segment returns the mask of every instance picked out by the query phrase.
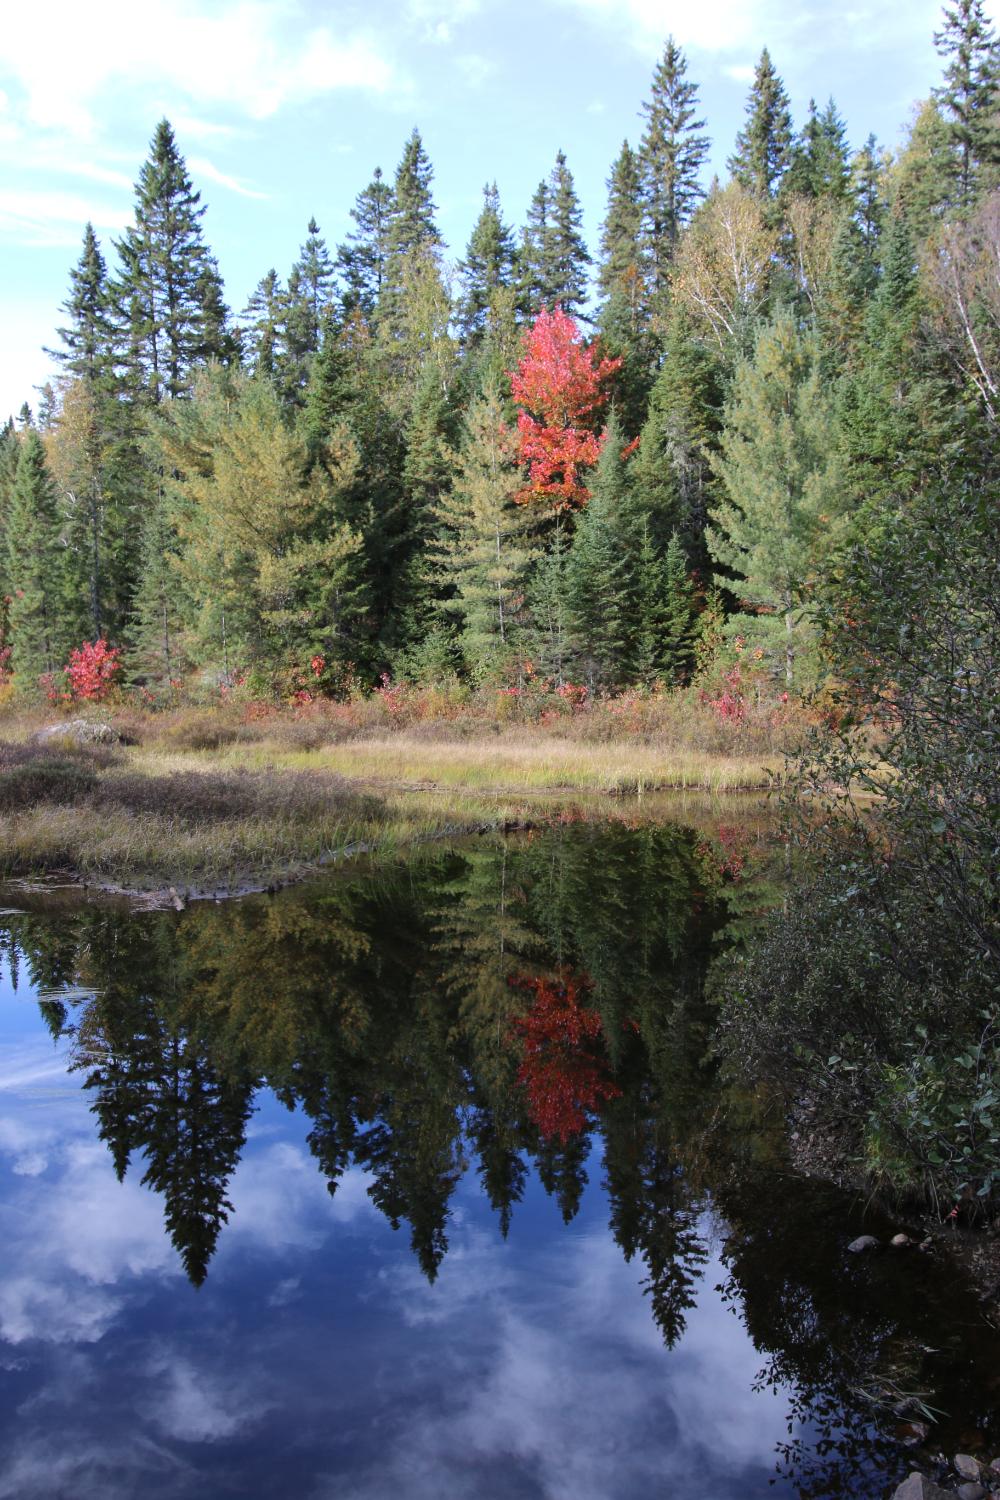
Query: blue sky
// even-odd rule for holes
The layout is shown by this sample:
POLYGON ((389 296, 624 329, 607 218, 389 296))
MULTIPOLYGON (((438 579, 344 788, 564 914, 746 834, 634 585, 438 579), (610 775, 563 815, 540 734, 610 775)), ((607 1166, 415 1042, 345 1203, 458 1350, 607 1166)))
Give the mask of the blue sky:
POLYGON ((348 210, 377 163, 391 176, 408 132, 418 123, 434 166, 441 225, 453 256, 461 255, 487 179, 497 179, 506 217, 519 226, 532 191, 561 147, 567 154, 584 206, 588 242, 596 248, 608 170, 625 136, 637 142, 651 72, 669 32, 685 48, 714 143, 713 167, 721 171, 740 124, 753 63, 766 43, 790 93, 798 124, 811 97, 835 95, 855 146, 871 132, 895 147, 913 106, 939 78, 931 36, 940 18, 939 0, 799 0, 390 0, 319 4, 312 0, 142 0, 50 0, 45 6, 15 5, 0 28, 0 414, 15 408, 50 371, 41 346, 51 341, 85 220, 91 217, 105 247, 128 219, 132 188, 158 117, 168 115, 208 208, 205 225, 236 311, 271 264, 284 276, 314 214, 332 247, 349 227, 348 210))

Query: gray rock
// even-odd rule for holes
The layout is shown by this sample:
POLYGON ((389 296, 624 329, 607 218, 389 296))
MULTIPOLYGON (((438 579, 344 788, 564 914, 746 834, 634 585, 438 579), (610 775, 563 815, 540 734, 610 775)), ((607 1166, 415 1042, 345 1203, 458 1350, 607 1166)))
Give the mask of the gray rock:
POLYGON ((69 742, 76 745, 99 744, 118 744, 122 737, 110 724, 82 719, 76 719, 44 727, 36 732, 31 738, 32 743, 41 745, 64 742, 69 742))
POLYGON ((891 1500, 950 1500, 948 1493, 919 1472, 913 1472, 908 1477, 897 1489, 891 1500))
POLYGON ((981 1474, 981 1464, 975 1457, 965 1454, 957 1454, 952 1462, 955 1470, 963 1480, 978 1482, 981 1474))
POLYGON ((963 1500, 988 1500, 988 1493, 984 1486, 977 1482, 966 1482, 958 1486, 956 1493, 963 1500))
POLYGON ((904 1248, 912 1245, 913 1241, 906 1233, 899 1233, 893 1237, 890 1243, 893 1248, 904 1248))
POLYGON ((876 1238, 870 1235, 862 1235, 850 1243, 847 1247, 848 1253, 857 1254, 878 1248, 879 1242, 876 1238))

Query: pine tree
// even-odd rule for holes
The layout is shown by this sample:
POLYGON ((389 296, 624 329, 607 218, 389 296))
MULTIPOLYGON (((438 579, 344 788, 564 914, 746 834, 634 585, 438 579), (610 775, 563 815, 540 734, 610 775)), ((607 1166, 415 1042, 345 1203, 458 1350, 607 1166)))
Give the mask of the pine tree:
POLYGON ((589 502, 578 520, 567 565, 569 619, 572 642, 591 689, 618 684, 628 680, 634 670, 636 649, 637 560, 638 542, 634 513, 630 503, 630 477, 624 451, 624 437, 615 410, 611 412, 601 455, 594 472, 589 502))
POLYGON ((154 402, 188 393, 193 367, 210 357, 229 358, 232 352, 224 336, 225 317, 218 271, 202 236, 200 195, 195 192, 169 122, 160 121, 136 187, 134 222, 117 245, 121 265, 113 293, 125 334, 124 360, 129 387, 137 396, 154 402))
POLYGON ((659 294, 665 291, 680 234, 704 193, 699 179, 710 149, 710 139, 704 134, 705 120, 697 118, 698 88, 687 79, 687 59, 670 37, 652 78, 651 98, 642 106, 647 122, 639 153, 643 185, 645 246, 649 259, 654 292, 659 294))
POLYGON ((25 690, 33 689, 42 675, 55 671, 62 663, 69 644, 64 622, 60 617, 60 604, 65 604, 63 561, 60 544, 58 507, 54 483, 49 472, 40 435, 32 427, 22 439, 8 512, 6 574, 11 593, 9 616, 16 682, 25 690))
POLYGON ((307 236, 288 280, 295 279, 298 295, 302 302, 304 341, 310 353, 314 353, 319 349, 320 333, 324 315, 333 298, 334 266, 315 218, 311 218, 307 227, 307 236))
POLYGON ((67 314, 68 324, 56 330, 64 347, 49 352, 69 374, 86 379, 94 385, 109 385, 113 378, 114 332, 109 284, 105 264, 92 224, 85 225, 83 245, 79 261, 70 273, 70 295, 60 309, 67 314))
POLYGON ((544 308, 550 310, 557 305, 571 315, 578 316, 587 296, 587 270, 590 260, 581 232, 582 212, 564 153, 560 150, 549 178, 540 183, 532 199, 522 239, 519 285, 523 311, 533 317, 544 308))
POLYGON ((694 590, 688 570, 687 558, 679 534, 675 531, 671 536, 663 562, 663 594, 660 655, 661 663, 669 681, 676 683, 684 680, 690 672, 693 658, 694 608, 694 590))
POLYGON ((557 289, 556 299, 566 312, 578 317, 587 298, 587 272, 591 263, 582 234, 582 212, 572 175, 568 168, 564 153, 559 150, 550 180, 549 234, 547 248, 547 256, 552 282, 557 289))
POLYGON ((810 99, 807 122, 791 151, 788 170, 781 184, 784 195, 801 195, 816 198, 828 197, 840 202, 847 196, 850 179, 849 156, 846 141, 846 128, 831 97, 822 114, 818 113, 815 101, 810 99))
POLYGON ((466 347, 477 347, 485 335, 489 310, 493 306, 498 289, 509 286, 513 283, 516 253, 512 232, 502 219, 498 190, 495 182, 483 188, 483 207, 471 235, 464 260, 459 263, 458 270, 463 290, 457 307, 462 340, 466 347))
POLYGON ((943 85, 934 93, 943 109, 954 165, 954 205, 968 210, 980 190, 994 186, 1000 174, 1000 58, 995 30, 985 14, 981 0, 957 0, 953 7, 945 9, 944 26, 934 37, 935 47, 946 62, 943 85))
POLYGON ((607 183, 608 205, 601 233, 598 285, 602 298, 599 320, 602 333, 635 338, 647 319, 647 264, 642 239, 644 208, 640 158, 625 140, 607 183))
POLYGON ((737 137, 735 153, 728 162, 729 171, 738 183, 762 200, 774 199, 790 163, 792 143, 792 122, 787 93, 773 66, 769 53, 765 47, 758 62, 746 109, 746 123, 737 137))
POLYGON ((875 135, 870 135, 861 149, 856 154, 851 163, 851 191, 854 201, 856 218, 864 247, 869 257, 874 257, 886 216, 884 164, 879 155, 875 135))
POLYGON ((689 320, 679 310, 670 318, 663 363, 651 393, 647 417, 633 467, 633 484, 659 556, 663 556, 673 533, 679 533, 691 563, 701 565, 704 555, 703 534, 713 487, 711 460, 721 424, 722 378, 718 363, 701 340, 695 338, 689 320))
POLYGON ((284 323, 286 307, 282 285, 276 271, 273 267, 260 281, 251 296, 244 312, 246 353, 251 373, 273 380, 277 376, 281 348, 284 338, 284 323))
POLYGON ((527 537, 528 516, 514 500, 522 482, 515 434, 506 424, 499 384, 489 383, 466 415, 452 491, 442 494, 435 511, 440 530, 434 549, 444 594, 443 612, 458 620, 461 650, 468 670, 478 680, 503 677, 522 637, 524 578, 531 555, 527 537))
POLYGON ((436 208, 432 195, 433 170, 418 130, 414 128, 404 148, 404 152, 396 171, 388 230, 388 249, 390 256, 399 257, 423 246, 440 246, 442 242, 435 218, 436 208))
POLYGON ((916 113, 907 143, 891 169, 889 196, 894 206, 905 212, 913 235, 919 240, 926 238, 954 202, 956 193, 956 161, 948 125, 938 104, 933 99, 924 102, 916 113))
POLYGON ((754 628, 775 644, 781 622, 786 682, 791 685, 802 633, 801 611, 810 581, 821 561, 830 555, 842 520, 845 499, 837 452, 838 444, 834 412, 822 375, 816 341, 799 333, 791 314, 783 313, 761 331, 754 357, 738 366, 715 466, 724 497, 713 509, 707 540, 713 560, 731 571, 732 578, 717 578, 757 612, 754 628))
POLYGON ((141 567, 128 634, 130 676, 134 681, 155 692, 161 701, 170 699, 189 664, 185 647, 185 622, 189 605, 185 598, 178 563, 179 541, 160 496, 147 510, 142 542, 141 567))
POLYGON ((384 180, 381 168, 376 167, 371 183, 359 194, 350 215, 356 225, 338 248, 337 259, 343 284, 343 304, 345 315, 357 309, 367 318, 372 318, 382 295, 389 248, 389 227, 392 214, 393 188, 384 180))

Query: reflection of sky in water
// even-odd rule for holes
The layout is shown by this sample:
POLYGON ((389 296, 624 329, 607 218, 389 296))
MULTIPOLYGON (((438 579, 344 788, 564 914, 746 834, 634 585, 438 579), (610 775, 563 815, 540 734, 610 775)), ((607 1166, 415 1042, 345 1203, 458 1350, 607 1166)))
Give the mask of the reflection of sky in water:
POLYGON ((0 1498, 285 1496, 353 1500, 489 1496, 584 1500, 696 1494, 751 1499, 773 1493, 774 1445, 785 1436, 786 1400, 750 1389, 761 1359, 714 1289, 724 1273, 710 1261, 685 1336, 667 1354, 640 1289, 642 1266, 626 1263, 610 1236, 596 1161, 579 1215, 567 1230, 554 1203, 532 1181, 505 1244, 472 1173, 456 1192, 447 1253, 434 1287, 427 1284, 412 1257, 405 1228, 396 1234, 368 1200, 363 1173, 350 1171, 332 1200, 303 1142, 307 1126, 264 1095, 229 1193, 235 1208, 204 1287, 192 1289, 163 1230, 161 1205, 132 1172, 120 1186, 78 1085, 28 995, 0 981, 0 1214, 6 1259, 0 1297, 0 1379, 4 1395, 0 1498))

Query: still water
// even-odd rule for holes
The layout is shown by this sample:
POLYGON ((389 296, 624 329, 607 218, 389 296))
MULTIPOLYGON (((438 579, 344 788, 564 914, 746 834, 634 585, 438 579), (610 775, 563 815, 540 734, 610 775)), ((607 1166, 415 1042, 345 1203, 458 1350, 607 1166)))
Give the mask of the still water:
POLYGON ((743 829, 568 823, 525 838, 488 840, 264 897, 167 913, 24 895, 0 915, 0 1225, 5 1253, 0 1298, 0 1497, 412 1500, 602 1500, 849 1496, 882 1500, 913 1464, 907 1425, 890 1408, 913 1393, 937 1413, 933 1446, 999 1444, 1000 1343, 973 1291, 937 1259, 914 1252, 851 1257, 845 1246, 860 1231, 893 1232, 849 1197, 793 1173, 752 1100, 726 1093, 712 1061, 711 969, 769 903, 769 863, 743 829))

